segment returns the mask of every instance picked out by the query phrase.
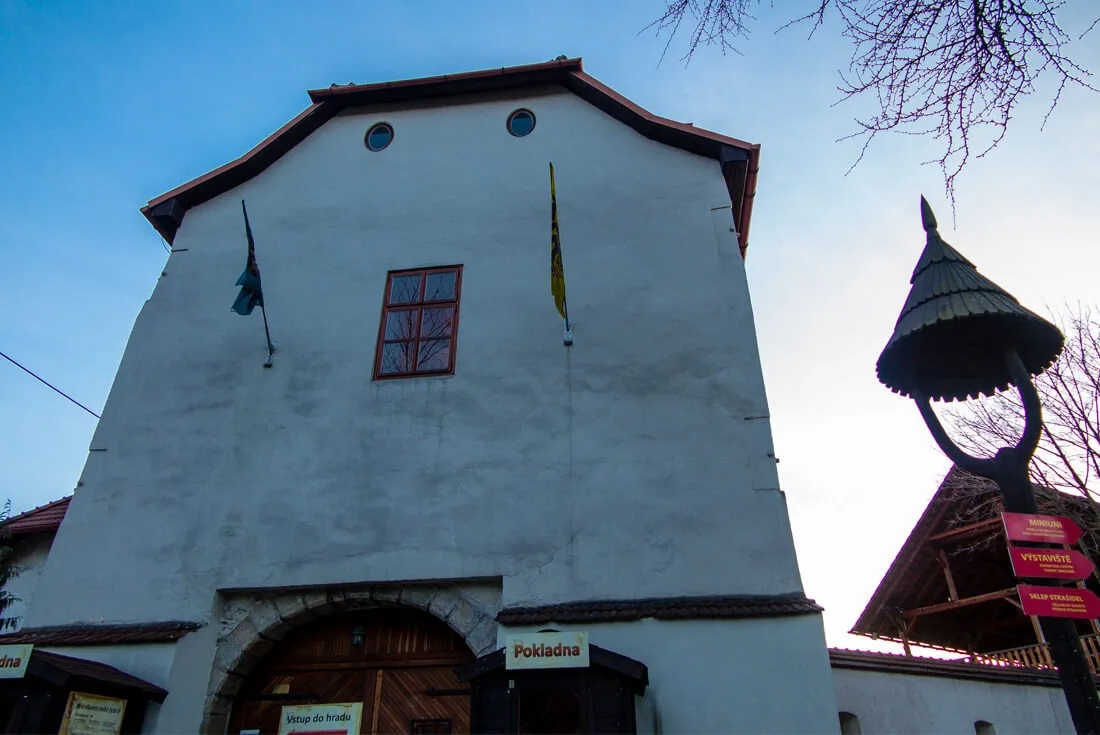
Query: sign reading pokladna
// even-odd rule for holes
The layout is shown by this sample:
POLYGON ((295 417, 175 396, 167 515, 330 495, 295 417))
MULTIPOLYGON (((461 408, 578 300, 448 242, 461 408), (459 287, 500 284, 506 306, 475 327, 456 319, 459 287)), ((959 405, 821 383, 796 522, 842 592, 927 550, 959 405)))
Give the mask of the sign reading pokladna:
POLYGON ((283 706, 281 711, 278 735, 359 735, 362 715, 362 702, 348 703, 283 706))
POLYGON ((12 644, 8 645, 0 645, 0 679, 21 679, 25 674, 33 648, 33 644, 12 644))
POLYGON ((70 693, 59 735, 118 735, 121 731, 127 700, 74 691, 70 693))
POLYGON ((586 632, 547 632, 511 635, 506 638, 505 657, 506 669, 530 669, 583 668, 589 666, 589 651, 588 636, 586 632))

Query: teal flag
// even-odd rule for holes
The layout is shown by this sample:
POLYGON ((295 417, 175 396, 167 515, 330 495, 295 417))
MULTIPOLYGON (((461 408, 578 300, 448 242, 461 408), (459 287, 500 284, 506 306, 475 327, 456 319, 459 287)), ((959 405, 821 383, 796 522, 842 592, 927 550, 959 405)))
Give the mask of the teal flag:
POLYGON ((242 208, 248 245, 248 254, 245 268, 235 284, 242 288, 231 308, 235 312, 241 315, 250 315, 256 306, 264 306, 260 272, 256 261, 254 240, 250 227, 245 203, 242 199, 242 208))

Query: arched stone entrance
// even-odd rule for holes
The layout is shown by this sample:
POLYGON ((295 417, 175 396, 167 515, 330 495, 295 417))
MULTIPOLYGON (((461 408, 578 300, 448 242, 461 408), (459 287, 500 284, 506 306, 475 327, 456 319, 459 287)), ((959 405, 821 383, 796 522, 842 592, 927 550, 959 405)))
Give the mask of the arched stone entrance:
POLYGON ((470 701, 468 690, 455 675, 454 668, 475 658, 462 639, 444 623, 419 610, 395 607, 337 613, 293 631, 267 654, 240 686, 230 719, 229 731, 256 730, 265 733, 277 732, 282 706, 362 702, 362 733, 469 733, 470 701))
MULTIPOLYGON (((470 659, 495 648, 497 634, 496 611, 477 598, 452 587, 417 585, 244 596, 224 601, 223 618, 208 694, 203 732, 224 734, 232 712, 245 697, 255 698, 260 676, 276 674, 271 667, 280 661, 289 666, 294 656, 304 656, 311 646, 329 646, 330 663, 347 664, 346 669, 359 671, 365 683, 371 672, 386 668, 401 668, 399 659, 382 660, 366 656, 366 650, 382 652, 366 638, 371 634, 393 638, 405 620, 406 637, 425 640, 433 648, 410 668, 432 668, 428 664, 470 659), (359 655, 346 658, 355 627, 363 627, 364 643, 359 655)), ((367 700, 361 697, 345 701, 364 701, 364 732, 371 732, 373 713, 367 716, 367 700)), ((318 670, 324 670, 324 658, 308 662, 298 659, 294 665, 310 663, 318 670)), ((391 651, 394 655, 416 654, 407 642, 403 651, 391 651)), ((342 685, 330 684, 354 689, 355 685, 350 679, 342 685)), ((450 673, 452 663, 439 663, 450 673)), ((281 688, 288 682, 267 682, 281 688)), ((401 685, 400 676, 392 681, 394 687, 401 685)), ((407 721, 400 730, 406 732, 411 724, 407 721)), ((432 684, 421 688, 446 689, 432 684)), ((386 674, 381 677, 384 695, 386 674)), ((468 698, 462 703, 468 713, 468 698)), ((325 694, 302 690, 306 694, 325 694)))

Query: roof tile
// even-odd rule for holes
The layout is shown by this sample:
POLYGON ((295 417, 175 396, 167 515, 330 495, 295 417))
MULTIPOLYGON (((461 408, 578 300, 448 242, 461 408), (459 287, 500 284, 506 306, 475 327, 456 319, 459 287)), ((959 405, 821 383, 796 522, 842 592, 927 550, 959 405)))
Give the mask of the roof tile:
POLYGON ((82 624, 25 628, 14 633, 0 635, 0 644, 28 643, 46 645, 91 645, 172 642, 201 627, 200 623, 181 621, 132 624, 82 624))
POLYGON ((26 535, 34 533, 53 532, 58 530, 66 514, 72 496, 68 496, 9 518, 7 523, 9 532, 13 535, 26 535))

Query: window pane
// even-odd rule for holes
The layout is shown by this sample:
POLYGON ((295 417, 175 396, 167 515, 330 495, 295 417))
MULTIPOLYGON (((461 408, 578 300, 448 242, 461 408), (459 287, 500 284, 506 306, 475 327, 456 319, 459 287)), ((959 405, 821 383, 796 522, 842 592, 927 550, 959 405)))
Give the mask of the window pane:
POLYGON ((387 343, 383 345, 381 356, 381 364, 379 373, 383 375, 407 373, 413 372, 413 359, 412 355, 416 342, 405 342, 387 343))
POLYGON ((424 301, 442 301, 453 300, 455 297, 455 290, 456 272, 447 272, 431 273, 427 274, 424 301))
POLYGON ((441 371, 450 369, 450 360, 451 340, 447 339, 421 341, 418 356, 418 372, 441 371))
POLYGON ((416 336, 415 332, 417 319, 419 315, 419 309, 403 309, 388 312, 386 319, 385 340, 399 340, 412 339, 416 336))
POLYGON ((421 278, 422 274, 412 274, 410 275, 397 275, 392 278, 392 283, 388 303, 391 304, 404 304, 416 302, 419 298, 421 278))
POLYGON ((421 339, 427 339, 447 337, 452 336, 453 307, 434 307, 424 308, 419 335, 421 339))

